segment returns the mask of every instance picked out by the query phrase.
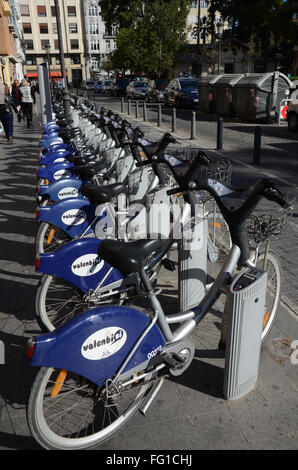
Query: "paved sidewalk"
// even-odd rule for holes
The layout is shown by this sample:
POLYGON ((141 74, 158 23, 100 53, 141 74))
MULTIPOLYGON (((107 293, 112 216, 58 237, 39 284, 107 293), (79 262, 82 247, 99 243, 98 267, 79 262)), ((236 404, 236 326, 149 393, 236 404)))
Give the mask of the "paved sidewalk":
MULTIPOLYGON (((224 365, 223 353, 217 349, 220 333, 221 298, 215 307, 192 336, 196 348, 194 361, 183 377, 167 380, 145 418, 140 415, 102 448, 108 450, 152 450, 253 449, 298 449, 297 412, 298 365, 294 366, 290 360, 291 349, 289 344, 298 338, 298 324, 294 311, 281 306, 276 324, 266 345, 262 348, 259 378, 256 389, 245 398, 234 402, 227 402, 222 396, 222 385, 224 365)), ((29 131, 21 125, 15 123, 15 137, 13 145, 0 144, 0 264, 0 338, 6 346, 6 365, 0 365, 0 450, 39 450, 38 446, 30 435, 26 419, 26 403, 35 371, 27 365, 26 348, 27 337, 42 333, 34 318, 34 300, 39 277, 34 268, 34 239, 37 228, 35 217, 36 204, 34 195, 36 182, 35 171, 37 167, 38 143, 41 134, 35 121, 35 129, 29 131)), ((163 290, 161 300, 173 311, 177 311, 177 272, 162 271, 159 282, 163 290)), ((285 243, 285 265, 289 265, 292 257, 285 243)), ((145 134, 153 140, 156 134, 146 127, 145 134)), ((239 173, 248 174, 245 168, 241 167, 239 173)))

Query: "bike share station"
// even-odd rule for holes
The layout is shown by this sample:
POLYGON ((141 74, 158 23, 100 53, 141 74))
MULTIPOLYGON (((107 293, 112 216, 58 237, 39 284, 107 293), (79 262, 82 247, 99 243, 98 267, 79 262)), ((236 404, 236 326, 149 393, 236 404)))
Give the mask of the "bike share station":
MULTIPOLYGON (((223 395, 228 400, 233 400, 241 398, 253 390, 257 382, 261 347, 261 338, 265 305, 267 273, 255 267, 248 267, 235 275, 230 281, 224 292, 226 296, 225 308, 223 316, 221 338, 225 343, 225 364, 223 386, 223 395)), ((204 302, 204 297, 206 293, 208 249, 208 222, 202 211, 200 214, 190 217, 182 232, 182 236, 178 244, 178 281, 179 307, 182 312, 188 311, 204 302)), ((51 103, 46 64, 38 65, 38 74, 43 124, 52 119, 51 103)), ((137 170, 130 175, 131 185, 136 191, 130 202, 141 199, 148 189, 149 181, 147 169, 137 170)), ((166 191, 168 187, 160 187, 149 191, 146 204, 169 204, 169 197, 166 191)), ((133 161, 123 163, 119 161, 118 169, 120 173, 124 171, 126 179, 133 161)), ((159 232, 160 227, 155 226, 152 232, 159 232)), ((190 204, 186 213, 191 214, 190 204)), ((156 220, 152 221, 156 224, 156 220)))

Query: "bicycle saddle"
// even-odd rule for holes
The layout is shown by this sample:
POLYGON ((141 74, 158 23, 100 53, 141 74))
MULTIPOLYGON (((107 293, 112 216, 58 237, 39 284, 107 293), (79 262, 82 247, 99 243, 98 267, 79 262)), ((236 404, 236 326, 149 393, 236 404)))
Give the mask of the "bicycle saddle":
POLYGON ((104 186, 99 187, 94 185, 90 183, 82 184, 81 190, 81 194, 89 199, 91 204, 101 204, 106 202, 110 202, 114 197, 126 191, 126 185, 120 183, 116 183, 104 186))
POLYGON ((129 275, 129 274, 142 271, 147 257, 157 250, 161 249, 168 240, 150 240, 144 239, 131 242, 124 242, 116 240, 110 240, 103 240, 99 246, 98 251, 99 256, 106 261, 112 266, 118 269, 124 275, 129 275))
POLYGON ((72 168, 75 174, 83 179, 87 179, 90 178, 98 173, 105 168, 106 164, 103 162, 98 164, 96 163, 91 164, 76 165, 72 168))

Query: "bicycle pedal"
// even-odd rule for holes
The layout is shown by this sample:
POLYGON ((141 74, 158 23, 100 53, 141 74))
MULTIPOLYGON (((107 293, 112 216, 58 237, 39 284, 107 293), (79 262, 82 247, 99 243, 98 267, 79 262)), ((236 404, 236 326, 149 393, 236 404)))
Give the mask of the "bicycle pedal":
POLYGON ((165 269, 172 272, 176 270, 176 267, 175 262, 167 258, 162 260, 162 264, 165 269))
POLYGON ((170 354, 164 354, 162 355, 162 359, 165 365, 171 369, 178 369, 182 368, 185 361, 185 359, 180 357, 178 354, 174 353, 170 354))

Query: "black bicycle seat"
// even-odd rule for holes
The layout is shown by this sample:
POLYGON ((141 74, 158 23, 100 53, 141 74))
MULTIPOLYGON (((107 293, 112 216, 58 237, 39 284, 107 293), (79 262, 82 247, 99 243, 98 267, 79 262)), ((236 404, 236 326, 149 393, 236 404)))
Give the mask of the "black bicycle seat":
POLYGON ((99 256, 106 261, 112 266, 120 270, 123 275, 129 275, 129 274, 142 271, 147 257, 157 250, 161 249, 168 240, 152 240, 144 239, 131 242, 124 242, 116 240, 110 240, 103 240, 99 246, 98 251, 99 256))
POLYGON ((92 184, 87 183, 82 185, 81 190, 81 194, 89 199, 90 203, 95 204, 101 204, 106 202, 110 202, 114 197, 126 191, 126 185, 120 183, 116 183, 109 185, 99 187, 92 184))

